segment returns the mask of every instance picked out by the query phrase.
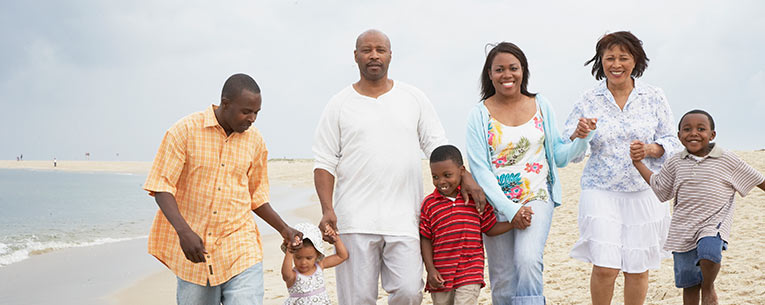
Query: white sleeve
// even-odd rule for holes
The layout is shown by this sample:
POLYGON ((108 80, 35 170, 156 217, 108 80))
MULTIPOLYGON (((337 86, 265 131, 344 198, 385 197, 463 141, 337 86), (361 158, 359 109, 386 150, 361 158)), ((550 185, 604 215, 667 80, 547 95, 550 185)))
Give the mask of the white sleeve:
POLYGON ((430 158, 430 154, 438 147, 448 143, 444 129, 430 100, 422 93, 421 93, 418 99, 420 106, 420 117, 418 123, 418 134, 421 148, 424 153, 426 158, 430 158))
POLYGON ((323 169, 327 171, 331 174, 336 177, 336 170, 341 154, 339 119, 339 112, 341 103, 338 103, 333 100, 328 103, 323 112, 315 131, 314 142, 312 148, 315 160, 314 169, 323 169))

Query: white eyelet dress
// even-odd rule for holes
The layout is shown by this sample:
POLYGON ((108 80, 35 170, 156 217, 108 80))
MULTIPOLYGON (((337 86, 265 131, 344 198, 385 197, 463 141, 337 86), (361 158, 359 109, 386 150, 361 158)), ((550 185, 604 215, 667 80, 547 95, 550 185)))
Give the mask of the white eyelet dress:
POLYGON ((322 268, 316 263, 316 270, 311 276, 304 275, 294 269, 297 274, 297 277, 294 284, 288 288, 289 298, 285 301, 284 305, 330 305, 331 303, 326 291, 322 268))

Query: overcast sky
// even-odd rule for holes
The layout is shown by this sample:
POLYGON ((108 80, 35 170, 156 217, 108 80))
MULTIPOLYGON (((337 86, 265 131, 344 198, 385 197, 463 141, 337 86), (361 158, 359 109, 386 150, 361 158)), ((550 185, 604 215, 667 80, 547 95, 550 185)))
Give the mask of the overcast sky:
POLYGON ((664 89, 676 118, 692 108, 706 109, 716 118, 718 143, 733 150, 765 149, 765 138, 762 134, 765 109, 765 1, 393 1, 76 1, 33 1, 0 2, 0 123, 0 159, 12 159, 23 153, 25 159, 84 159, 84 153, 90 152, 93 160, 126 160, 151 161, 166 129, 180 118, 219 102, 222 84, 229 75, 242 72, 254 77, 262 88, 263 108, 255 124, 263 133, 272 158, 310 158, 313 133, 321 112, 330 97, 359 78, 352 53, 357 35, 370 27, 382 30, 391 38, 393 57, 388 76, 421 88, 432 101, 451 141, 463 149, 467 111, 478 101, 478 78, 484 60, 486 43, 509 41, 521 46, 529 60, 531 76, 528 89, 546 95, 553 103, 561 126, 576 99, 597 83, 583 63, 593 55, 596 41, 607 32, 629 30, 641 38, 650 61, 642 80, 664 89))

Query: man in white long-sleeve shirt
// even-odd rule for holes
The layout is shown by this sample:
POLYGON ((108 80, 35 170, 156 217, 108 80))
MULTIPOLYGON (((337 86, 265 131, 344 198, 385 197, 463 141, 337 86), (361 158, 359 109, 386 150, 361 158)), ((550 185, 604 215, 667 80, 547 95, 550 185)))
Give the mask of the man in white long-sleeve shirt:
MULTIPOLYGON (((382 282, 382 287, 389 295, 388 304, 420 304, 422 300, 422 264, 418 228, 419 207, 423 197, 421 164, 421 151, 428 156, 437 147, 447 143, 444 130, 429 99, 418 88, 387 78, 387 71, 391 58, 390 40, 383 32, 369 29, 357 38, 354 54, 360 73, 360 80, 336 94, 326 106, 316 131, 313 150, 315 156, 314 181, 322 207, 323 216, 319 227, 323 229, 326 224, 336 228, 348 249, 350 259, 337 267, 337 289, 339 304, 363 305, 376 303, 378 277, 382 282)), ((468 172, 464 177, 462 189, 479 202, 486 203, 482 192, 468 172)))

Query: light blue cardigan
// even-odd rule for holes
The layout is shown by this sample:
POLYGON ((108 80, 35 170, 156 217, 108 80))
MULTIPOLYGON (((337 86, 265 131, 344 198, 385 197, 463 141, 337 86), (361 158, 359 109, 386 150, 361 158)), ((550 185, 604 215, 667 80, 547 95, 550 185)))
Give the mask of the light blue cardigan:
MULTIPOLYGON (((473 177, 482 188, 488 200, 499 213, 499 221, 507 221, 512 219, 522 205, 512 202, 504 193, 498 183, 497 179, 492 170, 491 156, 488 143, 488 131, 489 113, 482 100, 473 108, 468 117, 466 146, 469 166, 473 177)), ((549 102, 541 94, 537 94, 536 99, 542 114, 545 136, 544 144, 546 157, 549 165, 548 182, 551 187, 551 197, 556 207, 560 205, 562 198, 562 191, 558 176, 557 167, 564 167, 573 159, 585 153, 589 142, 595 132, 590 132, 585 139, 575 138, 573 142, 567 137, 562 137, 557 126, 554 112, 549 102)))

